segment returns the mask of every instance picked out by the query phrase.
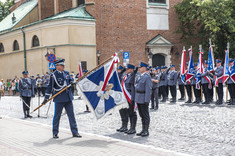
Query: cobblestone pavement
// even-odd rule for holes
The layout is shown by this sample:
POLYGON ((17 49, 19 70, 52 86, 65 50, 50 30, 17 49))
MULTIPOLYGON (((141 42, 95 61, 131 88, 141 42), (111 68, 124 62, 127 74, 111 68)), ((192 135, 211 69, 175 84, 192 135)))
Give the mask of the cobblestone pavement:
MULTIPOLYGON (((85 104, 83 100, 74 100, 74 108, 78 125, 80 131, 92 133, 142 144, 179 152, 193 155, 214 156, 218 155, 235 156, 235 107, 225 105, 217 106, 213 104, 209 105, 195 104, 184 104, 184 102, 178 102, 175 104, 171 104, 168 102, 164 104, 160 104, 159 111, 150 111, 151 120, 150 129, 150 136, 145 138, 139 137, 135 135, 128 135, 121 133, 117 133, 115 130, 121 126, 120 116, 117 110, 116 110, 111 114, 97 121, 92 113, 84 113, 85 108, 85 104)), ((19 97, 8 97, 4 96, 0 102, 0 116, 5 115, 16 118, 23 118, 22 105, 19 97)), ((47 118, 37 118, 37 112, 33 113, 34 118, 26 120, 52 125, 52 122, 54 106, 52 104, 47 118)), ((69 128, 68 119, 66 115, 62 115, 60 127, 69 128)), ((40 110, 40 116, 45 116, 49 105, 49 103, 40 110)), ((137 131, 141 131, 141 124, 139 115, 138 114, 137 131)), ((32 102, 32 108, 36 108, 38 98, 34 98, 32 102)))
POLYGON ((75 138, 71 137, 70 131, 66 129, 61 129, 59 139, 51 139, 50 134, 51 127, 40 123, 35 123, 27 121, 21 120, 5 117, 0 120, 0 155, 9 156, 21 156, 44 155, 42 156, 51 155, 60 155, 62 156, 67 155, 72 156, 76 155, 87 156, 93 155, 98 156, 107 156, 111 155, 116 156, 130 156, 134 155, 139 156, 179 156, 183 155, 187 156, 186 154, 178 153, 171 151, 166 150, 143 145, 120 140, 86 133, 82 133, 83 138, 75 138))

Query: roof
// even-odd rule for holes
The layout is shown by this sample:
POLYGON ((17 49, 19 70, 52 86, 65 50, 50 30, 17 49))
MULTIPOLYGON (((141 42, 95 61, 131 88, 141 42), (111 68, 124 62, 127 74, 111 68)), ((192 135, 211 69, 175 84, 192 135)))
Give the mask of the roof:
POLYGON ((46 19, 44 20, 50 20, 64 18, 82 19, 85 20, 94 20, 94 17, 91 15, 86 11, 84 6, 79 7, 75 8, 62 12, 57 14, 53 16, 46 19))
POLYGON ((160 45, 169 46, 167 45, 172 46, 174 45, 168 40, 159 34, 145 44, 150 45, 160 45))
POLYGON ((37 0, 30 0, 26 2, 21 5, 12 12, 0 22, 0 32, 3 31, 11 29, 15 26, 30 12, 36 7, 38 3, 37 0), (16 18, 15 22, 13 23, 12 21, 13 13, 16 18))
POLYGON ((20 29, 26 27, 27 27, 38 24, 43 22, 55 20, 64 19, 75 19, 86 20, 95 21, 95 18, 87 12, 84 6, 82 6, 75 8, 59 13, 55 15, 42 20, 31 23, 18 28, 12 29, 19 21, 23 19, 24 15, 25 16, 37 5, 37 0, 31 0, 30 1, 23 4, 18 8, 10 14, 1 22, 0 23, 0 35, 3 34, 20 29), (19 19, 19 15, 15 18, 18 18, 16 22, 13 25, 12 23, 12 19, 11 19, 14 12, 18 14, 18 10, 19 12, 20 10, 25 11, 26 15, 22 13, 21 19, 19 19), (36 1, 36 3, 34 6, 34 7, 29 8, 29 3, 31 7, 32 4, 33 6, 32 2, 34 2, 36 1), (5 24, 9 26, 7 28, 5 25, 5 24), (3 29, 2 26, 5 26, 3 29), (26 12, 27 9, 27 14, 26 12), (27 8, 24 8, 25 7, 27 8))

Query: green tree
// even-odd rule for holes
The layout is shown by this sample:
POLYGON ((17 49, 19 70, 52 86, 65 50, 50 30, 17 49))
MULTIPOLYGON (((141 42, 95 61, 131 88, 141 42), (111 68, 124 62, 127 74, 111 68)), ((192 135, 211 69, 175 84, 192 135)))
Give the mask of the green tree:
MULTIPOLYGON (((177 32, 182 34, 181 38, 182 42, 186 43, 188 45, 192 45, 196 46, 195 43, 202 44, 204 49, 207 54, 208 52, 209 42, 209 38, 213 39, 212 40, 212 44, 216 46, 214 48, 215 58, 224 58, 224 51, 227 46, 227 42, 231 43, 230 44, 230 57, 235 57, 235 0, 183 0, 182 2, 175 6, 176 14, 177 12, 180 23, 179 27, 177 32)), ((205 59, 208 56, 204 55, 205 59)))
POLYGON ((14 4, 14 0, 6 0, 4 3, 0 1, 0 21, 2 21, 9 13, 10 15, 10 9, 14 4))

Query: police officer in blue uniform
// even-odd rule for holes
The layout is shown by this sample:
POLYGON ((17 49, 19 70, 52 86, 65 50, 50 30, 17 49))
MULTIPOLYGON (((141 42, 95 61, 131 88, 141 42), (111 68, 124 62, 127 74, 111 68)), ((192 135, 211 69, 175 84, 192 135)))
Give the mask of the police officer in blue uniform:
POLYGON ((125 132, 128 134, 134 134, 136 133, 136 129, 137 115, 134 109, 135 107, 135 89, 134 85, 136 72, 137 72, 138 68, 136 69, 134 65, 130 64, 127 64, 126 77, 124 84, 125 84, 126 89, 129 93, 131 97, 131 102, 128 101, 129 107, 128 112, 129 110, 130 125, 130 129, 127 131, 125 132))
POLYGON ((176 90, 177 80, 178 74, 176 70, 175 69, 175 65, 171 65, 171 69, 168 75, 168 86, 170 87, 170 91, 172 98, 173 99, 169 102, 174 103, 176 102, 176 90))
POLYGON ((235 84, 231 78, 231 69, 233 65, 234 61, 233 59, 229 59, 229 73, 230 71, 229 79, 227 81, 228 88, 230 96, 230 100, 228 104, 229 105, 235 105, 235 84))
POLYGON ((157 67, 155 68, 157 69, 153 68, 152 71, 153 75, 152 75, 151 79, 152 77, 152 83, 153 81, 152 88, 151 103, 151 109, 158 110, 159 101, 158 98, 159 87, 160 77, 160 73, 158 73, 158 70, 161 68, 157 67))
POLYGON ((141 136, 144 137, 149 135, 149 130, 148 132, 150 122, 149 107, 149 103, 151 98, 152 86, 152 80, 150 76, 147 72, 148 65, 146 63, 142 62, 140 62, 139 69, 139 71, 141 75, 136 79, 135 86, 135 102, 137 103, 138 107, 139 114, 141 118, 142 124, 142 131, 139 133, 137 133, 137 136, 141 136))
MULTIPOLYGON (((81 135, 79 135, 75 118, 74 113, 72 99, 73 101, 73 95, 70 87, 68 89, 64 91, 54 98, 55 106, 55 111, 53 121, 53 138, 60 138, 58 137, 59 129, 59 124, 63 107, 66 111, 69 119, 70 127, 73 137, 81 137, 81 135)), ((52 95, 57 93, 65 87, 73 83, 73 82, 68 71, 64 71, 64 65, 65 67, 64 59, 62 59, 60 60, 55 61, 56 71, 52 73, 50 77, 50 81, 46 91, 45 98, 43 102, 44 103, 46 103, 47 99, 49 99, 51 93, 52 95)))
POLYGON ((33 116, 29 115, 30 105, 31 97, 34 97, 35 93, 34 95, 34 87, 35 87, 32 80, 28 77, 28 71, 23 71, 22 74, 23 74, 23 78, 20 80, 19 84, 19 88, 20 96, 23 102, 23 109, 24 117, 27 118, 27 117, 31 118, 33 116))
POLYGON ((214 74, 216 77, 216 79, 219 79, 218 87, 216 87, 217 95, 218 95, 218 99, 216 103, 218 105, 224 104, 223 103, 223 78, 221 78, 223 75, 223 71, 224 69, 222 65, 221 67, 221 60, 217 59, 216 62, 216 69, 214 70, 214 74))

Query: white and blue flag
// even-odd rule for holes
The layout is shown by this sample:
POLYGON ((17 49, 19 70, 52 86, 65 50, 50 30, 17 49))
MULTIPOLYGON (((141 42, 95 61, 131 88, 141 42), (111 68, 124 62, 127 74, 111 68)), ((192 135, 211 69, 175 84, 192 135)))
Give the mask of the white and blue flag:
POLYGON ((122 106, 118 108, 127 107, 128 107, 126 98, 125 97, 119 80, 117 71, 116 70, 117 60, 116 56, 115 56, 112 61, 109 62, 105 64, 101 67, 93 72, 85 78, 78 82, 78 86, 83 93, 84 95, 85 101, 86 101, 88 105, 94 113, 97 119, 99 119, 105 115, 108 112, 112 111, 115 107, 120 106, 122 106))

